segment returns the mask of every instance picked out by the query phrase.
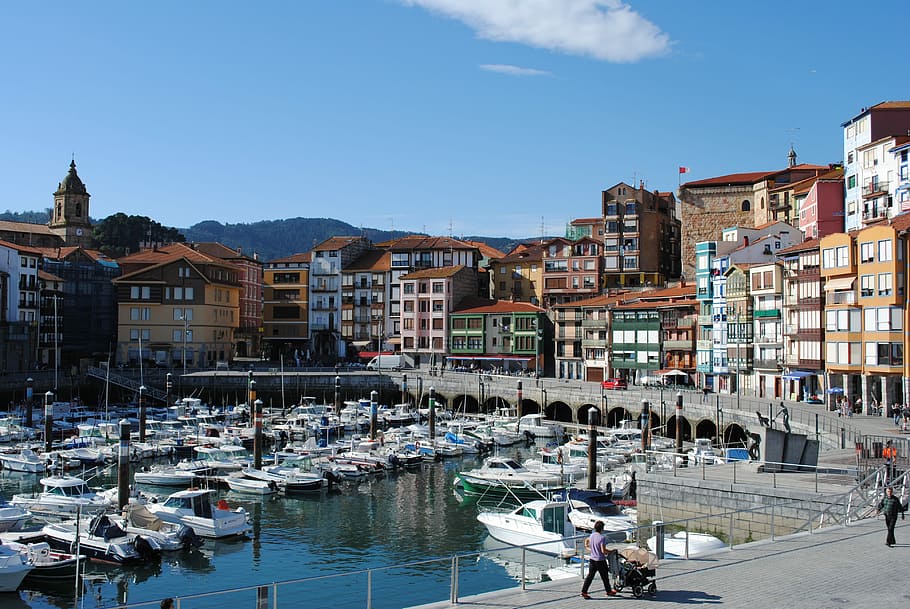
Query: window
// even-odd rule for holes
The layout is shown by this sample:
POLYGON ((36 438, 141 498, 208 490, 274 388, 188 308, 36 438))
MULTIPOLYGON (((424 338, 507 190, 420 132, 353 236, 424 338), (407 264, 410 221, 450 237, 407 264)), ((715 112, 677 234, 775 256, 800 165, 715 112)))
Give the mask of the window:
POLYGON ((173 319, 176 321, 184 321, 182 320, 193 321, 193 308, 183 308, 175 307, 173 313, 173 319))
POLYGON ((413 313, 414 311, 414 301, 404 301, 404 312, 407 313, 413 313))
POLYGON ((435 312, 442 312, 444 309, 444 304, 442 300, 434 300, 432 303, 432 311, 435 312))
POLYGON ((836 262, 838 267, 844 267, 848 266, 849 262, 848 250, 847 246, 840 246, 836 248, 836 262))
POLYGON ((864 242, 860 244, 860 262, 863 263, 874 262, 874 242, 864 242))
POLYGON ((442 318, 434 318, 432 321, 432 328, 435 330, 443 330, 444 328, 444 319, 442 318))
POLYGON ((750 201, 748 200, 743 200, 741 204, 741 211, 746 212, 750 211, 750 201))
POLYGON ((874 295, 874 275, 864 275, 860 277, 861 281, 860 297, 870 297, 874 295))
POLYGON ((878 275, 878 296, 891 296, 893 293, 892 277, 891 273, 883 273, 878 275))
POLYGON ((415 287, 413 283, 407 283, 403 284, 403 293, 406 294, 414 294, 415 292, 415 287))
POLYGON ((892 248, 892 240, 879 240, 878 243, 878 262, 887 262, 892 261, 893 257, 892 248))
POLYGON ((445 286, 444 282, 433 282, 432 287, 432 293, 437 294, 442 294, 445 290, 445 286))
POLYGON ((856 175, 851 175, 847 177, 847 187, 848 189, 852 189, 856 187, 856 175))

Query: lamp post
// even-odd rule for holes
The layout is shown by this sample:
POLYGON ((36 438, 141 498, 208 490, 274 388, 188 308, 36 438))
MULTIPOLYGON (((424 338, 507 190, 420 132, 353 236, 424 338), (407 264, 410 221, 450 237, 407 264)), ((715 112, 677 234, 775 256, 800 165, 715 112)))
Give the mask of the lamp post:
POLYGON ((190 331, 188 325, 189 319, 185 313, 180 316, 180 320, 184 323, 183 338, 182 365, 183 371, 183 375, 186 375, 187 363, 187 342, 190 331))
POLYGON ((334 401, 336 412, 340 412, 342 404, 341 399, 341 379, 340 375, 336 375, 334 379, 334 401))
POLYGON ((254 432, 254 467, 258 470, 262 468, 263 438, 263 404, 261 400, 256 399, 253 404, 254 432))
POLYGON ((146 389, 145 385, 140 385, 139 390, 138 404, 139 410, 139 442, 145 442, 146 412, 144 400, 144 393, 146 389))
POLYGON ((683 396, 681 392, 677 392, 676 399, 676 453, 681 455, 683 442, 682 436, 681 425, 683 405, 683 396))
POLYGON ((430 387, 429 390, 428 413, 429 419, 428 423, 429 435, 431 446, 435 446, 435 429, 436 415, 435 411, 436 401, 436 392, 435 387, 430 387))
POLYGON ((33 403, 32 405, 34 381, 32 377, 28 377, 26 380, 26 407, 25 426, 30 428, 32 426, 33 412, 33 403))
POLYGON ((370 439, 375 440, 377 435, 378 415, 377 405, 378 395, 378 391, 372 390, 370 396, 370 439))

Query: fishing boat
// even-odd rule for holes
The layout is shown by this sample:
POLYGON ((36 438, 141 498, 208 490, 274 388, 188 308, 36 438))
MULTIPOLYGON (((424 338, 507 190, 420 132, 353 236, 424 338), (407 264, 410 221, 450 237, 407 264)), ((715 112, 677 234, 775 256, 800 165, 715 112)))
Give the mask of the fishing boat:
POLYGON ((16 550, 4 544, 0 544, 0 592, 13 592, 17 589, 24 579, 35 567, 28 563, 25 557, 16 550))
POLYGON ((24 448, 17 452, 5 453, 0 453, 0 464, 5 470, 35 473, 42 473, 46 471, 47 467, 47 461, 43 458, 38 456, 32 449, 24 448))
POLYGON ((59 550, 67 551, 79 547, 78 551, 93 560, 101 562, 125 565, 145 564, 160 558, 160 554, 144 537, 124 531, 106 515, 101 514, 89 520, 85 519, 46 524, 41 530, 51 546, 59 550))
POLYGON ((40 479, 42 487, 41 492, 30 494, 17 494, 13 496, 11 501, 12 505, 24 508, 34 513, 38 513, 58 515, 71 515, 80 510, 87 513, 92 513, 105 510, 111 507, 112 503, 111 499, 90 489, 83 479, 68 475, 55 475, 40 479))
POLYGON ((163 521, 187 525, 193 529, 197 535, 208 538, 220 538, 246 535, 253 529, 248 521, 248 513, 241 507, 231 510, 226 501, 220 500, 217 506, 212 505, 211 497, 213 490, 192 488, 170 494, 163 503, 148 503, 146 507, 152 513, 163 521))
POLYGON ((555 473, 531 471, 512 458, 497 456, 486 458, 481 468, 460 472, 455 479, 456 484, 460 484, 466 493, 482 495, 486 494, 503 495, 510 495, 518 499, 526 498, 535 499, 548 495, 564 488, 562 476, 555 473))
POLYGON ((570 509, 569 503, 565 501, 535 500, 523 504, 509 512, 484 511, 477 515, 477 519, 485 526, 492 537, 507 544, 524 547, 533 551, 563 557, 569 557, 576 554, 575 528, 568 516, 570 509))

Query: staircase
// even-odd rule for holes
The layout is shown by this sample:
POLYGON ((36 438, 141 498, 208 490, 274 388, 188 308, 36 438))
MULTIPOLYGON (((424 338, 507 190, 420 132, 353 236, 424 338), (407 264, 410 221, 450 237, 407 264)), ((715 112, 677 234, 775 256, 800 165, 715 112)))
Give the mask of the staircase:
MULTIPOLYGON (((139 382, 131 378, 111 372, 104 368, 92 366, 88 368, 87 375, 118 386, 124 388, 132 390, 138 393, 140 385, 139 382)), ((167 403, 167 393, 159 389, 153 387, 145 386, 143 392, 143 396, 147 398, 152 398, 167 403)))

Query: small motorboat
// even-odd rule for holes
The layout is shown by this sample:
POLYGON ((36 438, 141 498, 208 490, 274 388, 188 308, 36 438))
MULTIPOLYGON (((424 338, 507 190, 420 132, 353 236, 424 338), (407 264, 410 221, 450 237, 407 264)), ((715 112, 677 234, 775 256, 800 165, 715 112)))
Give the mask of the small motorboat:
POLYGON ((72 581, 81 565, 85 565, 88 561, 88 557, 84 555, 79 555, 53 550, 47 542, 23 544, 10 541, 9 546, 19 551, 34 568, 25 578, 30 581, 41 582, 72 581))
POLYGON ((34 568, 21 553, 5 544, 0 544, 0 592, 15 592, 24 579, 34 568))
POLYGON ((258 495, 266 495, 275 493, 279 491, 279 483, 275 480, 256 479, 247 477, 244 469, 244 473, 232 474, 224 478, 224 479, 230 490, 240 493, 258 495))
POLYGON ((12 505, 2 498, 0 498, 0 532, 13 531, 21 530, 22 526, 31 518, 32 514, 27 510, 19 506, 12 505))
POLYGON ((148 541, 139 535, 128 533, 111 520, 107 515, 101 514, 90 519, 86 519, 47 524, 41 529, 50 545, 59 550, 66 551, 79 547, 78 552, 96 561, 124 565, 144 564, 160 558, 160 552, 154 549, 148 541))
POLYGON ((112 504, 111 499, 90 489, 84 480, 75 476, 63 475, 55 475, 40 479, 43 491, 32 494, 17 494, 12 497, 11 504, 27 509, 33 513, 39 513, 55 515, 71 515, 80 510, 85 513, 93 513, 109 509, 112 504))
MULTIPOLYGON (((664 535, 664 553, 666 558, 683 558, 701 555, 721 550, 727 547, 724 541, 714 536, 704 533, 693 533, 685 531, 681 531, 671 535, 664 535)), ((647 547, 653 552, 657 552, 657 537, 653 536, 647 539, 647 547)))
POLYGON ((510 512, 481 512, 476 518, 485 525, 490 535, 498 540, 511 545, 526 547, 532 551, 564 557, 576 555, 575 527, 567 516, 571 506, 565 501, 534 500, 523 504, 510 512))
POLYGON ((219 538, 239 536, 245 536, 253 529, 248 520, 248 513, 241 507, 232 510, 223 499, 217 506, 212 504, 211 497, 215 490, 193 488, 171 494, 163 503, 150 503, 146 505, 148 510, 163 521, 186 525, 192 528, 197 535, 209 538, 219 538))
POLYGON ((204 540, 196 534, 192 528, 184 524, 179 524, 163 521, 150 512, 144 504, 133 498, 124 508, 120 517, 111 517, 113 522, 129 533, 137 535, 148 541, 152 548, 159 551, 174 551, 201 546, 204 540))
POLYGON ((0 453, 0 463, 4 469, 11 471, 27 472, 32 473, 44 473, 47 469, 47 460, 41 457, 31 449, 25 448, 17 452, 7 453, 0 453))
POLYGON ((192 486, 197 477, 197 471, 186 467, 153 465, 153 466, 136 471, 134 475, 134 481, 139 484, 185 488, 192 486))

